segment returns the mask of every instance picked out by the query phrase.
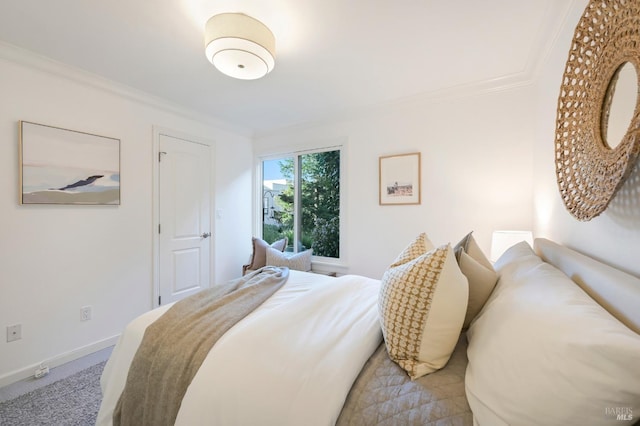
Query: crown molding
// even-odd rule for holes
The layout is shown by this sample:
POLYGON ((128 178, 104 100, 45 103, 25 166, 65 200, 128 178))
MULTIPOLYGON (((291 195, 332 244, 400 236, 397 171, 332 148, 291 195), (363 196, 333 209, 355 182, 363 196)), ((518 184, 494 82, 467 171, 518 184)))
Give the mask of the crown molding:
POLYGON ((254 133, 254 139, 266 138, 297 131, 328 125, 334 123, 374 117, 399 109, 445 100, 458 99, 507 91, 534 85, 538 80, 553 50, 558 42, 560 36, 568 24, 569 13, 583 0, 569 0, 565 9, 559 14, 556 8, 549 3, 544 13, 544 17, 535 37, 533 44, 535 48, 531 51, 522 70, 496 77, 448 87, 382 103, 349 110, 344 110, 338 113, 325 116, 321 119, 254 133))
POLYGON ((559 43, 561 36, 569 28, 572 34, 576 22, 569 22, 569 18, 572 17, 572 12, 576 10, 582 11, 587 3, 585 0, 567 0, 567 5, 562 14, 559 14, 548 5, 543 22, 540 27, 536 45, 539 49, 531 55, 527 64, 527 68, 532 80, 537 81, 541 75, 543 70, 548 63, 552 53, 559 43))
POLYGON ((372 118, 405 108, 409 108, 440 101, 465 98, 511 90, 532 85, 534 81, 528 72, 518 72, 493 78, 444 88, 436 90, 372 105, 343 110, 337 113, 326 115, 320 119, 269 130, 254 133, 254 139, 266 138, 297 131, 301 131, 336 123, 368 118, 372 118))
POLYGON ((229 124, 221 120, 191 109, 186 108, 178 104, 106 78, 19 47, 12 44, 0 41, 0 59, 33 69, 83 85, 98 89, 119 96, 128 100, 148 106, 198 122, 215 127, 221 130, 247 137, 253 136, 252 130, 229 124))

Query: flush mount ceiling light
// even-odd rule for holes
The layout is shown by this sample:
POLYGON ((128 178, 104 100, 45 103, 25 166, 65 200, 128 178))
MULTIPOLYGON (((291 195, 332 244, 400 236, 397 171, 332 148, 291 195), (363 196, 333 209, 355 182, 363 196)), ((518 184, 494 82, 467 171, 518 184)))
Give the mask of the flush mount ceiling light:
POLYGON ((275 39, 273 33, 261 22, 249 16, 239 13, 225 13, 212 16, 205 25, 205 37, 206 55, 208 59, 218 70, 227 75, 235 78, 247 80, 257 79, 263 77, 273 69, 275 64, 275 39))

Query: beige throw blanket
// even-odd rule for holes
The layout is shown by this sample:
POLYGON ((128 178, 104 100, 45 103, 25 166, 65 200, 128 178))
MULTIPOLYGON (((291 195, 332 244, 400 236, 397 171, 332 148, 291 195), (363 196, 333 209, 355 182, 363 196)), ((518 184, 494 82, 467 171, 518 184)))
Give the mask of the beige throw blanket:
POLYGON ((148 327, 131 365, 125 386, 114 412, 113 425, 157 426, 174 424, 184 394, 207 354, 218 339, 230 328, 260 305, 281 287, 288 278, 289 272, 287 268, 265 267, 227 284, 204 291, 178 302, 156 321, 148 327))

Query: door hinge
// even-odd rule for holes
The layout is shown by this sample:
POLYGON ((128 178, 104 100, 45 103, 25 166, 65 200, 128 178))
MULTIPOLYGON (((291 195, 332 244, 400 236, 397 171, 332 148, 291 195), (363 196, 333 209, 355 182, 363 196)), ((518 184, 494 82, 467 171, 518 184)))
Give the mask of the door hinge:
POLYGON ((161 224, 159 224, 158 227, 158 232, 160 235, 161 231, 161 224))
POLYGON ((161 305, 161 296, 159 296, 158 299, 158 305, 161 305))

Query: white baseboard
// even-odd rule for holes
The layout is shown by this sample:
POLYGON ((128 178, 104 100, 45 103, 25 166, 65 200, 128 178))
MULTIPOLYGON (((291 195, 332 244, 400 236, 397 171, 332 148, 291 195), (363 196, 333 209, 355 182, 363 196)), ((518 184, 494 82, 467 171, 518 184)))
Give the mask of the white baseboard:
MULTIPOLYGON (((120 335, 116 335, 71 351, 61 354, 49 359, 42 361, 42 364, 46 364, 49 368, 53 368, 75 360, 114 345, 117 341, 120 335)), ((41 363, 37 363, 6 374, 0 377, 0 387, 4 387, 22 380, 33 377, 35 370, 39 367, 41 363)))

